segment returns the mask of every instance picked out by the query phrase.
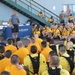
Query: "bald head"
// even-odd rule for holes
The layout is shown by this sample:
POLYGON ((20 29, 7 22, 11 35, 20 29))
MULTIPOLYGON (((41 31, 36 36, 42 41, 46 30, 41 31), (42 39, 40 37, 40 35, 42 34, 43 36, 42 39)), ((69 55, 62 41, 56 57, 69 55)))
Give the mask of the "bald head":
POLYGON ((23 42, 22 41, 18 41, 17 44, 18 48, 22 47, 23 46, 23 42))
POLYGON ((66 46, 68 47, 66 48, 73 48, 73 43, 70 41, 69 41, 66 46))
POLYGON ((50 59, 49 65, 56 67, 60 66, 59 65, 59 57, 55 55, 53 56, 51 56, 50 59))

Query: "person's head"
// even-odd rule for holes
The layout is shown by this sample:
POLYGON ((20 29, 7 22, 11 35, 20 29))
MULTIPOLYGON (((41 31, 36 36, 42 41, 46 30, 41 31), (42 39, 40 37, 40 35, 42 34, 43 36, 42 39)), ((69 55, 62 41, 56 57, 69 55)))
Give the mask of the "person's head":
POLYGON ((9 45, 13 44, 13 40, 12 39, 8 39, 7 42, 9 45))
POLYGON ((0 75, 12 75, 7 71, 2 71, 0 75))
POLYGON ((66 45, 67 49, 73 48, 73 42, 69 41, 69 43, 68 41, 66 45))
POLYGON ((23 42, 22 41, 18 41, 17 44, 18 49, 19 48, 23 47, 23 42))
POLYGON ((37 48, 34 44, 32 47, 31 45, 30 52, 33 54, 37 53, 37 48))
POLYGON ((56 55, 57 57, 57 55, 55 51, 51 51, 48 56, 48 60, 50 61, 50 57, 51 57, 56 55))
POLYGON ((15 65, 19 64, 20 59, 19 59, 18 55, 15 54, 11 56, 11 60, 10 60, 13 65, 15 65))
POLYGON ((49 67, 58 67, 59 65, 59 57, 55 55, 51 56, 49 60, 50 60, 49 63, 49 67))
POLYGON ((5 51, 5 47, 4 46, 0 46, 0 54, 3 54, 5 51))
POLYGON ((51 16, 51 20, 53 17, 54 16, 51 16))
POLYGON ((60 44, 59 47, 59 52, 61 55, 65 53, 66 51, 66 49, 64 45, 62 44, 60 44))
POLYGON ((42 14, 42 10, 38 13, 42 14))
POLYGON ((54 40, 51 40, 50 38, 49 42, 50 44, 54 44, 54 40))
POLYGON ((6 58, 10 58, 12 54, 12 51, 11 50, 7 50, 4 54, 6 58))
POLYGON ((69 15, 72 16, 72 14, 69 15))
POLYGON ((17 14, 16 10, 14 10, 13 13, 15 16, 17 14))
POLYGON ((46 48, 47 46, 47 42, 46 41, 42 41, 41 44, 43 48, 46 48))

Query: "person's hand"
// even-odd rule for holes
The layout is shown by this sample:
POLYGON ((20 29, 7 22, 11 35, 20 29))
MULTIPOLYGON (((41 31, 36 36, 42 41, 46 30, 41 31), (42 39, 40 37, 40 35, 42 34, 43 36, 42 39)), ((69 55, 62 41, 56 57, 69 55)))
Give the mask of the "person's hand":
POLYGON ((12 25, 12 28, 14 28, 14 25, 12 25))
POLYGON ((17 66, 19 70, 23 69, 23 66, 21 65, 17 65, 17 66))
POLYGON ((28 66, 23 66, 23 67, 27 72, 28 70, 28 66))

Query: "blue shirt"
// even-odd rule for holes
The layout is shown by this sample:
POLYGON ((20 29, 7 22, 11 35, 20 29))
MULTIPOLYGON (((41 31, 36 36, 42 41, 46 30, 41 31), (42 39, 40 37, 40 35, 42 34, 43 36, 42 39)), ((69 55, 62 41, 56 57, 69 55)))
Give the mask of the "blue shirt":
POLYGON ((12 24, 18 25, 19 19, 17 15, 12 15, 10 18, 12 22, 12 24))

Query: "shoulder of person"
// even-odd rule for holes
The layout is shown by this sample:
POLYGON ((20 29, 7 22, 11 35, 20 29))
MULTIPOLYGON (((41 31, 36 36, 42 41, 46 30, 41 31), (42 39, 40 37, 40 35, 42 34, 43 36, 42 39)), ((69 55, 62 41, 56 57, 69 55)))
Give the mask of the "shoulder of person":
POLYGON ((70 74, 67 70, 63 69, 61 69, 60 74, 63 75, 70 75, 70 74))
POLYGON ((11 14, 10 19, 13 18, 14 15, 12 15, 11 14))
POLYGON ((42 74, 43 75, 50 75, 46 69, 42 74))

